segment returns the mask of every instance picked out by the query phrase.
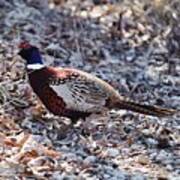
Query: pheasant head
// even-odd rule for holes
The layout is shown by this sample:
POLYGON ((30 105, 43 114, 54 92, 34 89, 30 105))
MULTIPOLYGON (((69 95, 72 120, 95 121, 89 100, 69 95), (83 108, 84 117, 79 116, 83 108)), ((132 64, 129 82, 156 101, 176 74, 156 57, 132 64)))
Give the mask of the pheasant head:
POLYGON ((26 60, 27 65, 43 64, 42 58, 38 48, 32 45, 31 45, 27 42, 23 42, 19 44, 19 46, 20 50, 18 54, 25 60, 26 60))

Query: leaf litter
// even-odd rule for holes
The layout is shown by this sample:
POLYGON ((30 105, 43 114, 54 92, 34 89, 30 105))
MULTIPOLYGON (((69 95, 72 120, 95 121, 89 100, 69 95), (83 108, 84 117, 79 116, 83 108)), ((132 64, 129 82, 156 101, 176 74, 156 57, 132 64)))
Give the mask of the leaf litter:
POLYGON ((109 0, 88 1, 36 0, 15 0, 9 1, 1 0, 0 5, 1 9, 0 20, 0 101, 0 178, 5 179, 65 179, 126 179, 130 178, 141 179, 174 179, 179 177, 179 141, 179 114, 172 117, 161 119, 154 117, 149 117, 122 110, 112 111, 105 115, 97 116, 92 116, 84 122, 80 120, 72 126, 70 120, 66 118, 53 116, 42 105, 29 87, 23 61, 19 59, 14 63, 13 59, 18 50, 17 45, 22 39, 26 39, 42 49, 43 56, 47 64, 56 66, 58 65, 78 68, 98 76, 110 83, 124 95, 136 101, 149 104, 154 104, 171 108, 180 109, 180 55, 179 32, 180 28, 178 24, 180 15, 178 9, 180 5, 179 0, 155 0, 151 1, 133 0, 125 0, 121 1, 109 0))

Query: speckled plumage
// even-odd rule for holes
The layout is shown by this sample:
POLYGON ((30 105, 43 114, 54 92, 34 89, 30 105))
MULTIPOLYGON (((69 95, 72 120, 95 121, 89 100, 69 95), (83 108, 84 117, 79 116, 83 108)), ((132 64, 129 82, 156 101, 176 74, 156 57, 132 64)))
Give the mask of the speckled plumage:
POLYGON ((67 116, 69 117, 75 116, 75 112, 80 115, 84 116, 85 114, 89 115, 91 113, 100 112, 104 110, 102 109, 109 108, 115 101, 115 99, 120 98, 119 94, 109 85, 103 81, 87 73, 75 69, 63 68, 45 67, 41 69, 32 71, 30 69, 28 74, 30 83, 34 91, 39 97, 43 103, 53 114, 58 115, 67 116))
POLYGON ((164 109, 157 107, 145 105, 137 104, 133 102, 126 101, 114 88, 104 81, 92 75, 82 71, 76 69, 64 68, 48 67, 44 66, 39 52, 37 48, 27 43, 24 43, 20 45, 21 50, 19 55, 27 61, 27 67, 30 84, 34 91, 38 96, 49 111, 56 115, 62 116, 66 116, 75 119, 73 118, 85 117, 93 113, 101 112, 105 110, 112 109, 126 109, 134 111, 145 114, 157 116, 164 116, 173 114, 173 110, 164 109))

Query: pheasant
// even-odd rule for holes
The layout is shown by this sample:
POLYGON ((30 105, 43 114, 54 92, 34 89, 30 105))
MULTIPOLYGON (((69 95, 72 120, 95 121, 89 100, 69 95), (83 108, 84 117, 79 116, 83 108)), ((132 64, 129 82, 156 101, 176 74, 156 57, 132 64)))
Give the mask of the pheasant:
POLYGON ((159 117, 172 115, 175 110, 162 108, 159 107, 140 104, 125 100, 128 99, 122 96, 110 85, 104 81, 97 77, 83 71, 71 68, 53 67, 46 66, 43 62, 41 55, 37 47, 32 45, 27 42, 22 42, 19 46, 20 50, 18 54, 26 61, 26 67, 30 84, 32 88, 36 94, 48 110, 55 115, 68 117, 72 119, 85 118, 93 113, 98 113, 109 110, 114 109, 124 109, 129 110, 148 115, 159 116, 159 117))

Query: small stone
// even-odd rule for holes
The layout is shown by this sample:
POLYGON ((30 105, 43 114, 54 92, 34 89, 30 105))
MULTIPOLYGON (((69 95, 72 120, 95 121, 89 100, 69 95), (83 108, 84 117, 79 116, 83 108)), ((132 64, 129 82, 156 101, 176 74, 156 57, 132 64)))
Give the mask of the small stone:
POLYGON ((156 146, 158 144, 157 140, 156 140, 152 138, 148 138, 147 141, 146 141, 149 146, 156 146))
POLYGON ((172 171, 173 169, 172 165, 169 164, 166 166, 167 170, 172 171))
POLYGON ((90 164, 95 163, 96 159, 96 157, 94 156, 88 156, 88 157, 84 159, 84 163, 86 164, 90 164))
POLYGON ((86 11, 82 11, 80 15, 82 16, 80 17, 87 18, 88 16, 88 12, 86 11))
POLYGON ((104 174, 104 179, 110 179, 112 177, 108 174, 104 174))
POLYGON ((148 129, 143 129, 142 132, 145 136, 146 134, 146 136, 151 134, 150 130, 148 129))
POLYGON ((141 155, 137 157, 137 161, 141 164, 143 165, 147 165, 149 162, 149 158, 148 157, 144 155, 141 155))
POLYGON ((93 18, 97 18, 102 16, 104 12, 104 8, 103 10, 102 6, 95 6, 92 10, 90 16, 93 18))
POLYGON ((108 156, 113 157, 115 157, 119 155, 119 150, 114 148, 108 148, 106 152, 108 156))
POLYGON ((170 154, 164 150, 161 150, 157 156, 156 159, 158 162, 163 162, 169 160, 167 159, 171 159, 171 154, 170 154))
POLYGON ((143 180, 147 179, 140 174, 138 174, 133 176, 132 175, 131 180, 143 180))

